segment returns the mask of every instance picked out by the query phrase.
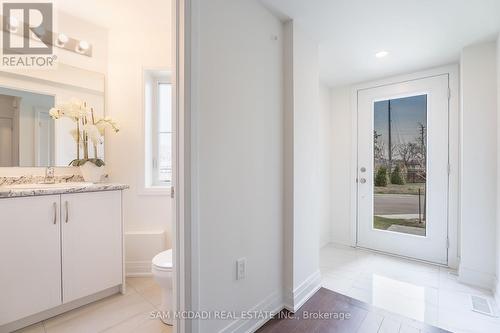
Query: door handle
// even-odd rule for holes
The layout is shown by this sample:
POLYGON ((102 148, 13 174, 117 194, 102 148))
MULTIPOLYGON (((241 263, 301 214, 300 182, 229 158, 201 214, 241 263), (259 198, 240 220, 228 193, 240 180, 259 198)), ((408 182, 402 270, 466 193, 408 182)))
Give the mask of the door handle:
POLYGON ((69 214, 68 201, 65 201, 65 223, 68 223, 69 221, 69 214))
POLYGON ((361 184, 365 184, 366 183, 366 179, 365 178, 361 178, 360 181, 361 184))
POLYGON ((53 204, 54 215, 53 218, 53 224, 55 225, 57 222, 57 204, 55 201, 53 204))

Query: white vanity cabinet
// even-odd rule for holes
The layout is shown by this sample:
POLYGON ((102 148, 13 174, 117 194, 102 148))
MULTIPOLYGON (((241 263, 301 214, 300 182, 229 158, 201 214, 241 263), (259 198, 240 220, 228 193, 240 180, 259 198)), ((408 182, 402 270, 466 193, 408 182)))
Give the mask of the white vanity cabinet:
POLYGON ((62 278, 63 302, 69 302, 122 283, 122 234, 121 211, 121 193, 116 191, 101 192, 70 194, 61 194, 62 220, 62 278))
POLYGON ((29 197, 0 199, 0 331, 4 325, 49 310, 48 317, 83 304, 86 297, 91 298, 100 293, 116 287, 115 293, 123 284, 123 243, 122 220, 122 190, 50 195, 44 195, 29 197))
POLYGON ((54 196, 32 197, 5 199, 0 199, 0 326, 19 319, 62 304, 61 291, 61 253, 59 195, 54 196))

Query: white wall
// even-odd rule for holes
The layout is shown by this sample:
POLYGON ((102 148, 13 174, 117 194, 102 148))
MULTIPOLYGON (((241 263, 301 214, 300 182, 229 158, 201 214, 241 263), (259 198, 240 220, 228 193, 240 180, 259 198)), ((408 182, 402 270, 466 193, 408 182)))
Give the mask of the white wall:
POLYGON ((319 164, 320 190, 319 194, 320 214, 320 247, 324 246, 331 241, 332 222, 331 221, 331 192, 332 194, 331 179, 332 174, 331 170, 332 128, 332 100, 330 87, 320 82, 319 89, 319 100, 320 104, 319 113, 319 126, 318 130, 319 138, 319 157, 318 166, 319 164))
MULTIPOLYGON (((64 33, 68 36, 76 39, 85 40, 91 44, 93 48, 93 53, 92 57, 88 57, 59 48, 53 48, 58 57, 58 62, 88 70, 102 73, 106 73, 108 61, 107 52, 108 38, 107 29, 89 21, 93 18, 90 16, 88 21, 81 18, 63 11, 57 11, 55 16, 54 25, 54 30, 60 33, 64 33)), ((94 9, 98 11, 99 7, 94 9)))
POLYGON ((495 276, 496 231, 497 179, 497 109, 496 42, 468 46, 463 49, 461 57, 461 95, 462 99, 461 130, 462 139, 461 148, 461 258, 459 275, 460 281, 488 288, 493 288, 495 276))
MULTIPOLYGON (((171 60, 171 1, 152 0, 145 6, 140 2, 126 4, 137 8, 130 13, 140 13, 140 17, 146 17, 137 24, 131 23, 138 18, 125 15, 117 15, 110 17, 107 23, 109 28, 108 41, 107 102, 107 114, 120 124, 120 133, 107 137, 106 159, 112 181, 130 184, 130 189, 124 192, 124 215, 125 231, 129 234, 144 234, 145 249, 149 249, 146 243, 152 234, 161 234, 162 230, 167 230, 167 239, 171 240, 171 199, 167 194, 159 195, 144 195, 141 189, 145 178, 143 173, 144 157, 144 138, 142 116, 144 111, 143 94, 143 68, 170 68, 171 60)), ((142 263, 145 268, 158 251, 156 247, 139 254, 127 252, 127 268, 132 260, 136 266, 142 263)), ((172 245, 168 241, 167 248, 172 245)))
MULTIPOLYGON (((201 310, 223 309, 237 311, 254 309, 263 310, 278 310, 281 304, 283 241, 282 182, 283 158, 283 70, 282 23, 263 7, 259 2, 251 0, 224 0, 206 1, 197 1, 199 20, 199 51, 196 55, 200 70, 195 73, 199 92, 196 114, 197 137, 195 171, 199 180, 194 195, 197 199, 196 214, 199 227, 199 278, 200 283, 199 306, 201 310), (236 260, 241 257, 247 258, 247 276, 245 280, 236 281, 236 260)), ((240 323, 213 319, 200 321, 200 332, 217 332, 225 328, 226 332, 242 331, 250 328, 239 328, 240 323)))
MULTIPOLYGON (((500 154, 498 154, 497 159, 497 209, 496 214, 497 222, 496 229, 497 227, 496 238, 497 253, 496 258, 496 282, 495 293, 497 304, 500 304, 500 194, 500 154)), ((497 129, 500 129, 500 33, 497 42, 497 129)), ((497 148, 500 147, 500 131, 497 131, 497 148)))
POLYGON ((331 199, 331 234, 330 238, 332 242, 345 245, 351 245, 351 221, 350 217, 351 211, 351 191, 350 172, 351 168, 352 126, 351 93, 351 86, 332 87, 331 99, 332 110, 331 113, 331 134, 330 138, 332 147, 331 170, 331 186, 332 190, 331 199))
POLYGON ((322 177, 327 177, 326 169, 321 164, 325 143, 320 141, 325 137, 325 131, 321 129, 322 114, 320 104, 318 56, 318 46, 301 29, 297 24, 293 22, 293 61, 292 65, 293 75, 293 241, 291 253, 293 254, 293 270, 292 290, 287 290, 287 306, 296 310, 319 286, 319 277, 320 221, 329 215, 329 210, 324 201, 326 195, 322 177))

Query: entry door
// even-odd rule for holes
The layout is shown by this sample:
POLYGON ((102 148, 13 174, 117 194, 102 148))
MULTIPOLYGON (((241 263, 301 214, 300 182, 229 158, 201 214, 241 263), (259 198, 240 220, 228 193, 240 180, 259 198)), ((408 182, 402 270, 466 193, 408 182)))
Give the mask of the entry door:
POLYGON ((433 77, 358 91, 358 104, 357 239, 358 246, 441 264, 447 264, 448 168, 448 96, 449 78, 447 74, 433 77))

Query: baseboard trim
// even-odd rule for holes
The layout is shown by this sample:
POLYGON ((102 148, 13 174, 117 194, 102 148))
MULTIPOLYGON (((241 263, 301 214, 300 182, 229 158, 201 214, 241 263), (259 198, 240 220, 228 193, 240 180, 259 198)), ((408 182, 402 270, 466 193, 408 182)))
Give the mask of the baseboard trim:
MULTIPOLYGON (((219 332, 220 333, 254 333, 268 321, 272 318, 270 316, 266 316, 263 318, 239 319, 234 321, 219 332)), ((247 312, 251 313, 256 312, 254 313, 274 314, 279 313, 284 307, 281 293, 275 292, 270 295, 256 305, 251 309, 247 312)))
MULTIPOLYGON (((277 292, 273 293, 267 297, 247 312, 251 313, 255 312, 258 313, 275 314, 284 309, 294 313, 321 288, 321 276, 319 270, 311 275, 288 295, 286 295, 284 301, 282 295, 277 292)), ((234 321, 219 332, 220 333, 254 333, 268 321, 271 319, 269 315, 264 318, 246 319, 240 319, 234 321)))
POLYGON ((304 303, 308 300, 321 288, 321 275, 319 270, 318 270, 312 274, 303 282, 296 288, 292 292, 287 294, 285 300, 285 308, 290 312, 294 313, 300 309, 304 303))
POLYGON ((494 275, 492 274, 481 272, 471 269, 466 268, 461 265, 459 271, 459 276, 458 280, 463 283, 475 286, 494 291, 496 286, 495 281, 496 279, 494 275))
POLYGON ((329 245, 334 245, 348 247, 355 247, 356 244, 355 243, 353 244, 350 239, 337 239, 331 235, 329 245))
POLYGON ((496 304, 497 310, 500 310, 500 281, 497 276, 495 279, 495 281, 494 296, 496 304))
POLYGON ((125 275, 128 277, 145 277, 152 276, 151 267, 151 261, 129 261, 125 262, 125 275))

